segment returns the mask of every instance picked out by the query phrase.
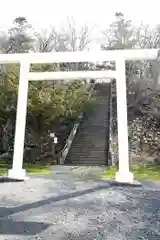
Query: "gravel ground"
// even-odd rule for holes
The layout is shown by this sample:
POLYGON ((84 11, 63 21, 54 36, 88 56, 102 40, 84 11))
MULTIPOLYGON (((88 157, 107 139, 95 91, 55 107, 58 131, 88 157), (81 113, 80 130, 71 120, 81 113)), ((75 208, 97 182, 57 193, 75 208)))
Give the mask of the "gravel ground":
MULTIPOLYGON (((18 240, 22 239, 27 240, 39 239, 48 240, 92 240, 96 239, 103 240, 160 240, 160 184, 155 184, 144 180, 141 187, 125 186, 116 186, 108 182, 94 180, 81 178, 77 170, 71 171, 70 167, 55 167, 51 176, 41 176, 31 177, 27 182, 10 182, 0 183, 0 240, 18 240)), ((97 169, 94 167, 89 171, 100 171, 103 169, 97 169)))

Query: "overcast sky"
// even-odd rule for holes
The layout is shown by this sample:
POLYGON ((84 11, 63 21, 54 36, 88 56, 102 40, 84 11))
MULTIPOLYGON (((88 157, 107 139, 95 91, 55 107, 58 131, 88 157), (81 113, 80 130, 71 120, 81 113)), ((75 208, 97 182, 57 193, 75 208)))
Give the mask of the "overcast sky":
POLYGON ((58 26, 64 23, 67 17, 73 16, 76 21, 77 25, 81 25, 85 22, 91 26, 96 25, 94 32, 95 34, 102 29, 103 29, 114 20, 114 12, 121 12, 125 14, 125 16, 137 23, 143 22, 148 24, 153 25, 160 23, 159 10, 159 1, 157 0, 148 1, 144 0, 109 0, 111 1, 103 0, 43 0, 2 0, 1 4, 0 23, 0 28, 10 25, 16 17, 20 16, 24 16, 33 26, 37 28, 48 27, 51 25, 58 26))
POLYGON ((154 24, 160 22, 159 15, 159 1, 157 0, 148 1, 144 0, 132 0, 134 1, 126 0, 109 0, 111 1, 103 0, 46 0, 2 0, 0 6, 1 6, 0 21, 1 25, 8 24, 13 21, 16 17, 20 16, 24 16, 32 23, 37 26, 46 26, 50 24, 58 24, 66 19, 67 16, 74 16, 77 22, 81 23, 85 21, 91 24, 97 24, 97 26, 105 25, 113 20, 114 12, 120 11, 135 21, 143 21, 147 23, 154 24))

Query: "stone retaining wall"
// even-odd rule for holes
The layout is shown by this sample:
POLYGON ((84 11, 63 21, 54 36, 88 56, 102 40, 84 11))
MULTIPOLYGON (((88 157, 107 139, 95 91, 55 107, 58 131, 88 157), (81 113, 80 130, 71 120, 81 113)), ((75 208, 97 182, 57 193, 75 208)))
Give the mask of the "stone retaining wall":
POLYGON ((116 82, 114 79, 111 83, 110 101, 109 112, 110 110, 110 115, 109 132, 109 165, 116 165, 118 161, 118 140, 117 135, 118 137, 117 124, 117 110, 116 93, 116 82))

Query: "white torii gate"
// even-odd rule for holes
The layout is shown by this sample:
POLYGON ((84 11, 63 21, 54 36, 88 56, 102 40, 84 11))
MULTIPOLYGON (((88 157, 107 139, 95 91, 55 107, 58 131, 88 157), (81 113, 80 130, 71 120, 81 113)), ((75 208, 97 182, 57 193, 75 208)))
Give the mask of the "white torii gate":
POLYGON ((118 137, 119 159, 119 170, 116 174, 115 179, 119 182, 124 182, 133 183, 134 178, 129 169, 128 140, 127 108, 126 93, 125 60, 154 60, 157 58, 159 49, 145 49, 141 50, 117 50, 107 51, 85 52, 70 52, 38 53, 16 54, 0 54, 0 64, 20 63, 20 72, 19 87, 17 108, 16 125, 14 147, 13 164, 8 173, 8 177, 13 179, 24 180, 27 178, 25 169, 23 169, 23 159, 24 143, 26 118, 28 91, 28 85, 30 80, 62 80, 66 79, 105 78, 109 79, 116 78, 117 96, 117 105, 118 127, 118 137), (30 64, 58 63, 69 62, 99 62, 107 61, 116 61, 116 71, 90 71, 56 72, 30 72, 30 64))

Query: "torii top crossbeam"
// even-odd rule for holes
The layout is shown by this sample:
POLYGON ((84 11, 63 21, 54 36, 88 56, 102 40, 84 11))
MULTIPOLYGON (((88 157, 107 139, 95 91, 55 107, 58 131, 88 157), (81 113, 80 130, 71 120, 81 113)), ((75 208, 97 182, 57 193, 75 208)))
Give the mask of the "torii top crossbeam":
POLYGON ((2 64, 15 63, 19 63, 22 61, 27 61, 32 64, 33 63, 37 64, 40 63, 50 63, 77 62, 88 62, 109 61, 115 61, 117 58, 117 56, 122 56, 126 60, 153 60, 157 58, 159 49, 133 49, 129 50, 118 50, 98 51, 94 51, 90 52, 90 51, 65 52, 61 52, 39 53, 31 53, 9 54, 0 54, 0 63, 2 64))

